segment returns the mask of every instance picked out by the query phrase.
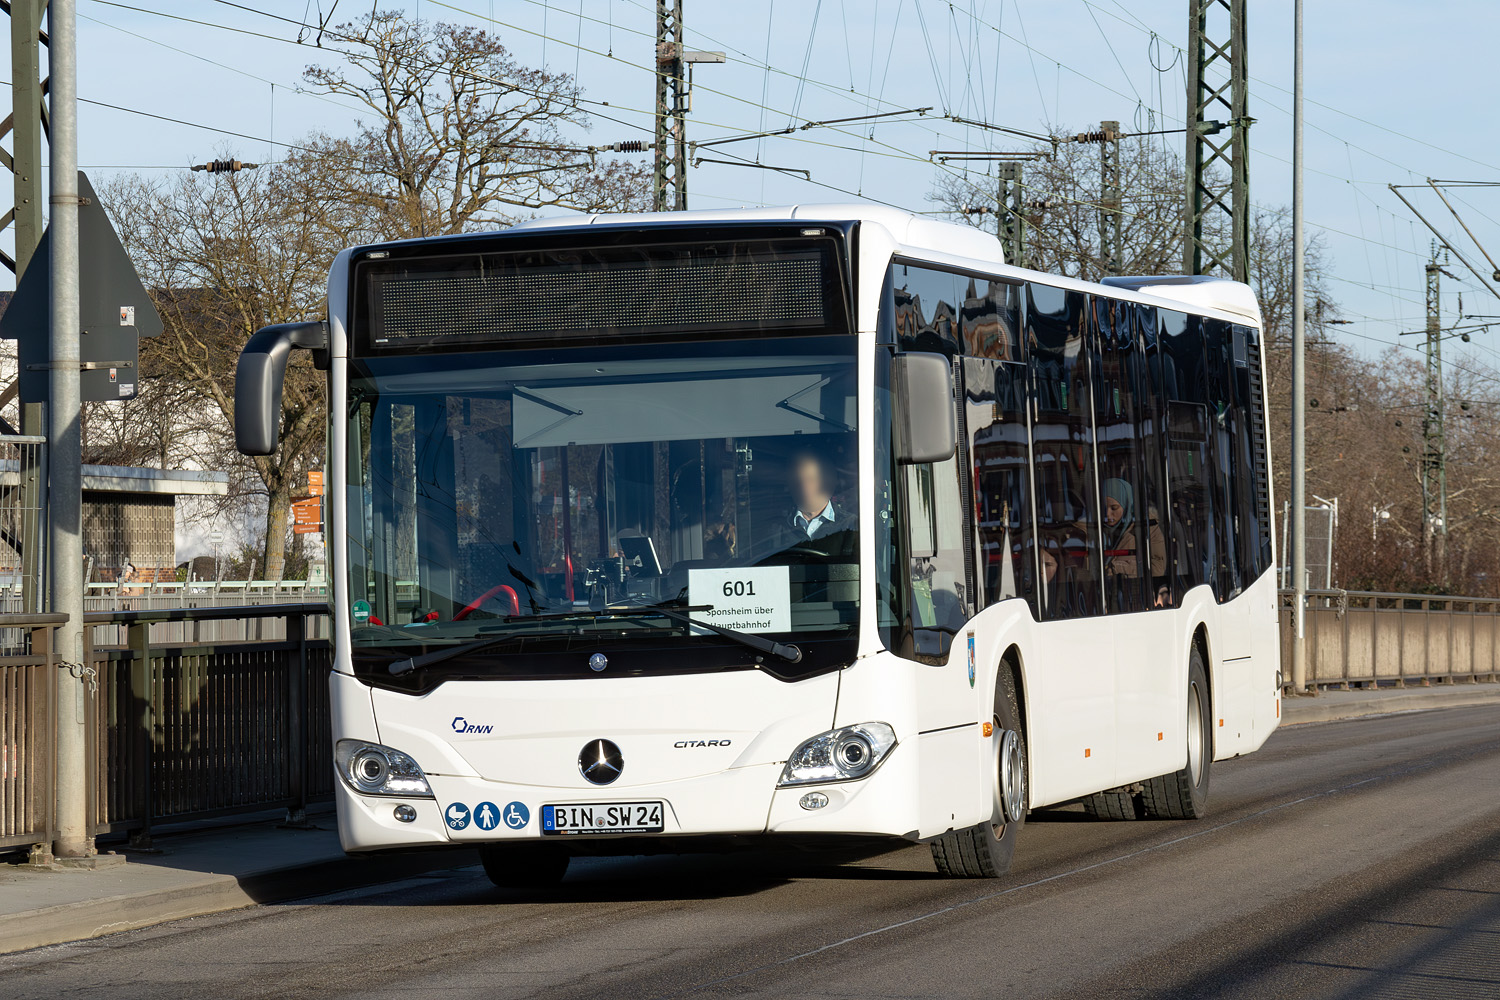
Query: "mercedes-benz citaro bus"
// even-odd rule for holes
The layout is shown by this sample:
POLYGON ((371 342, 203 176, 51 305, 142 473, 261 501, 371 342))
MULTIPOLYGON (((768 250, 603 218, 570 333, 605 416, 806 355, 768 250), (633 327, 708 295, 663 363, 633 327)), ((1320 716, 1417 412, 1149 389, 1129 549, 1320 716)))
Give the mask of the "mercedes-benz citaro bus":
POLYGON ((1259 308, 1245 284, 1199 277, 1116 278, 1096 285, 1005 265, 998 242, 980 231, 864 204, 541 220, 494 232, 345 249, 331 266, 326 321, 269 327, 252 337, 238 362, 236 430, 242 452, 268 455, 276 449, 282 375, 292 348, 309 348, 328 378, 327 522, 336 656, 331 679, 340 838, 349 853, 453 845, 476 847, 496 884, 537 885, 561 879, 571 856, 693 851, 876 838, 929 844, 939 872, 977 878, 1005 873, 1029 809, 1074 801, 1100 817, 1202 817, 1213 763, 1257 749, 1279 722, 1279 652, 1259 308))

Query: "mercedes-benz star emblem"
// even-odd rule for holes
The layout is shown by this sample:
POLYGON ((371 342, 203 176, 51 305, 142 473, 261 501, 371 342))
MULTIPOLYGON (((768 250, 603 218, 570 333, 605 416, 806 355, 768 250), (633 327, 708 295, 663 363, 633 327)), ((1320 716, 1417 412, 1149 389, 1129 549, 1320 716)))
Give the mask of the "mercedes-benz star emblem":
POLYGON ((590 669, 596 672, 602 672, 608 667, 608 660, 605 654, 597 652, 590 656, 588 663, 590 669))
POLYGON ((619 748, 615 743, 605 739, 598 739, 586 744, 579 756, 579 769, 583 776, 592 783, 599 785, 609 784, 619 777, 623 769, 623 757, 619 748))

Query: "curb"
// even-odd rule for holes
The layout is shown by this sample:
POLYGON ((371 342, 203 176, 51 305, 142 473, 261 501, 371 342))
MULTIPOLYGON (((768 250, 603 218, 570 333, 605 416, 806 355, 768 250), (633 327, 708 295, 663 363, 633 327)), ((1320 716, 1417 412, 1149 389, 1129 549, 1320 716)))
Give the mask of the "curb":
POLYGON ((1293 726, 1391 714, 1500 703, 1500 684, 1476 684, 1459 687, 1416 689, 1406 694, 1392 695, 1375 699, 1345 700, 1342 692, 1313 697, 1285 698, 1282 703, 1283 711, 1282 727, 1293 726))
POLYGON ((470 851, 444 850, 373 858, 345 857, 242 876, 205 874, 202 879, 187 884, 45 907, 0 917, 0 955, 56 944, 95 938, 185 918, 286 901, 399 880, 432 871, 475 864, 470 851))

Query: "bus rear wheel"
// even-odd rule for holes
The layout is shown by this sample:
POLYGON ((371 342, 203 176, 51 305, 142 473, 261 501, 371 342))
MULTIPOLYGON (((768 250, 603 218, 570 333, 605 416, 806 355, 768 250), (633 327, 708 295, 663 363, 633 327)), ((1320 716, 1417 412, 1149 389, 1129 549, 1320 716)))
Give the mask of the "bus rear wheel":
POLYGON ((502 888, 546 888, 560 883, 569 866, 570 854, 566 849, 553 844, 539 843, 520 843, 516 844, 493 844, 481 846, 480 857, 485 873, 495 886, 502 888))
POLYGON ((1029 757, 1024 731, 1021 725, 1015 678, 1007 665, 1001 669, 997 684, 993 717, 994 732, 993 791, 994 813, 989 819, 974 826, 942 835, 931 843, 932 858, 939 873, 946 876, 968 878, 995 878, 1009 871, 1017 839, 1029 805, 1029 757))
POLYGON ((1112 789, 1095 793, 1082 800, 1085 813, 1092 818, 1111 821, 1132 820, 1139 818, 1140 812, 1140 798, 1131 788, 1112 789))
POLYGON ((1142 798, 1146 816, 1159 819, 1202 819, 1207 813, 1211 766, 1213 757, 1212 706, 1201 649, 1194 643, 1189 662, 1187 708, 1187 759, 1184 767, 1176 772, 1151 779, 1145 783, 1142 798))

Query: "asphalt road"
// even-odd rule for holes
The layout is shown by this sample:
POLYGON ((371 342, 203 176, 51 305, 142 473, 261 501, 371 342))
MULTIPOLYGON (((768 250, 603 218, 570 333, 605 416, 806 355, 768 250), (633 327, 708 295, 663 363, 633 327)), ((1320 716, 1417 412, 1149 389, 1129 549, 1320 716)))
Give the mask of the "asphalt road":
POLYGON ((0 997, 104 998, 355 996, 364 997, 1139 997, 1500 998, 1500 710, 1488 705, 1284 729, 1257 755, 1214 766, 1211 817, 1200 822, 1092 822, 1075 808, 1039 812, 1025 830, 1011 875, 992 882, 937 879, 925 847, 854 857, 767 854, 578 861, 561 889, 529 894, 492 889, 477 868, 463 868, 300 903, 259 907, 0 959, 0 997))

